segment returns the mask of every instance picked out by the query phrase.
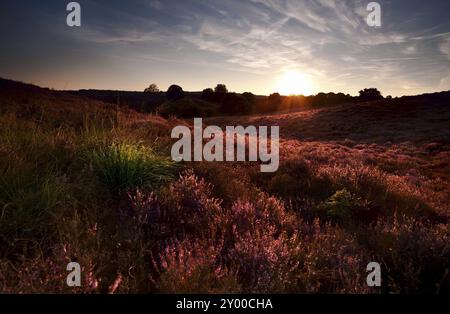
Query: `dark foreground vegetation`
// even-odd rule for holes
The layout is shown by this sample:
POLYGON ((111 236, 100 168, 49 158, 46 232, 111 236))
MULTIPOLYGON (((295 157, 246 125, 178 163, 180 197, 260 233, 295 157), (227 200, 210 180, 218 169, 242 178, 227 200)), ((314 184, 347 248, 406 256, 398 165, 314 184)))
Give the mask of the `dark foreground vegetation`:
MULTIPOLYGON (((449 293, 450 261, 450 107, 448 94, 441 94, 329 106, 288 114, 211 118, 208 123, 222 125, 252 124, 281 125, 281 160, 279 172, 262 175, 257 164, 211 163, 174 164, 168 157, 171 145, 170 132, 173 126, 191 122, 141 113, 74 94, 47 90, 1 79, 0 86, 0 291, 28 293, 78 292, 97 293, 161 292, 166 293, 250 293, 254 292, 333 293, 449 293), (374 260, 383 266, 382 288, 369 288, 366 284, 366 265, 374 260), (82 267, 82 287, 73 289, 66 286, 66 264, 76 260, 82 267)), ((221 102, 204 100, 220 112, 221 102)), ((181 109, 184 97, 169 100, 181 109)))

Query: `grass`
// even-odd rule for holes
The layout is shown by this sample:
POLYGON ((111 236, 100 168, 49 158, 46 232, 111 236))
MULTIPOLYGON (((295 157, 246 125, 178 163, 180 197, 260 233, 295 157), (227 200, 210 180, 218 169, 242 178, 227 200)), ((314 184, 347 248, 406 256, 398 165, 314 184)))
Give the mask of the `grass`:
POLYGON ((88 152, 86 158, 100 181, 114 196, 118 196, 136 189, 154 189, 172 179, 176 168, 174 162, 158 156, 148 148, 140 144, 114 143, 108 146, 95 149, 91 152, 88 152))
POLYGON ((177 166, 167 158, 171 146, 170 131, 173 126, 189 122, 145 115, 62 93, 11 83, 0 87, 0 291, 27 293, 334 293, 449 293, 450 232, 449 223, 450 179, 447 167, 450 145, 447 138, 449 107, 431 106, 382 103, 339 106, 284 115, 214 118, 206 123, 221 125, 280 125, 282 134, 280 170, 272 174, 260 174, 258 165, 250 163, 194 163, 177 166), (82 267, 82 287, 74 289, 65 286, 66 266, 69 261, 78 261, 82 267), (382 288, 370 288, 365 284, 366 266, 371 261, 380 262, 383 273, 382 288))
POLYGON ((0 219, 0 238, 2 243, 4 243, 3 249, 8 248, 18 250, 21 242, 29 241, 41 237, 50 237, 52 234, 52 227, 46 223, 55 210, 62 204, 64 196, 63 193, 63 187, 58 182, 57 177, 50 173, 45 175, 39 175, 31 169, 21 168, 15 168, 11 166, 7 166, 0 170, 0 208, 2 209, 0 219))

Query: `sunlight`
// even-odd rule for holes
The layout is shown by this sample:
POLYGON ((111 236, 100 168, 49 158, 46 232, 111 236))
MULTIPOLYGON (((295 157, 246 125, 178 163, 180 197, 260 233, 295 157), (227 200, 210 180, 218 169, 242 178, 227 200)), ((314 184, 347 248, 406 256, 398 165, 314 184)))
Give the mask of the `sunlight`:
POLYGON ((287 71, 280 76, 276 87, 277 92, 283 95, 300 95, 298 94, 308 95, 312 94, 313 90, 312 82, 303 73, 296 71, 287 71))

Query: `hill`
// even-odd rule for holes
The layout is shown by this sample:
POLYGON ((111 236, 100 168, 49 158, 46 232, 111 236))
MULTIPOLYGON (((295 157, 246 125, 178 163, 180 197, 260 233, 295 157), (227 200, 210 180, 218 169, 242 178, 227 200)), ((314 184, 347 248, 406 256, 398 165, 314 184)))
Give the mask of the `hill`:
POLYGON ((180 124, 190 125, 190 120, 165 119, 68 92, 54 91, 12 81, 0 80, 0 273, 0 292, 29 293, 326 293, 449 293, 450 227, 450 151, 448 94, 441 94, 329 106, 292 113, 207 118, 205 123, 220 125, 280 125, 280 169, 274 173, 260 173, 258 163, 236 163, 206 162, 175 164, 169 157, 172 141, 170 134, 173 127, 180 124), (76 260, 82 267, 82 287, 71 288, 66 285, 66 264, 76 260), (382 288, 371 288, 366 285, 367 263, 380 262, 383 276, 382 288))

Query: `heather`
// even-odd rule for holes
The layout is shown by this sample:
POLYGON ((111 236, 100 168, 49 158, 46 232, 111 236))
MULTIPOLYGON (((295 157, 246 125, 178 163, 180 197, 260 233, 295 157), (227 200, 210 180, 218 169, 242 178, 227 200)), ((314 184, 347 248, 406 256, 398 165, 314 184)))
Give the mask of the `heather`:
POLYGON ((288 114, 211 118, 205 123, 221 125, 280 125, 280 169, 274 173, 260 173, 258 163, 174 163, 170 161, 171 127, 192 121, 141 113, 79 96, 4 81, 0 88, 0 291, 8 293, 359 293, 449 293, 450 243, 449 213, 450 195, 450 143, 449 138, 450 107, 438 99, 430 103, 429 98, 386 100, 340 105, 288 114), (366 265, 373 261, 380 262, 383 273, 382 288, 369 288, 366 283, 366 265), (70 289, 65 283, 67 272, 65 268, 69 261, 79 262, 82 268, 82 287, 70 289))

